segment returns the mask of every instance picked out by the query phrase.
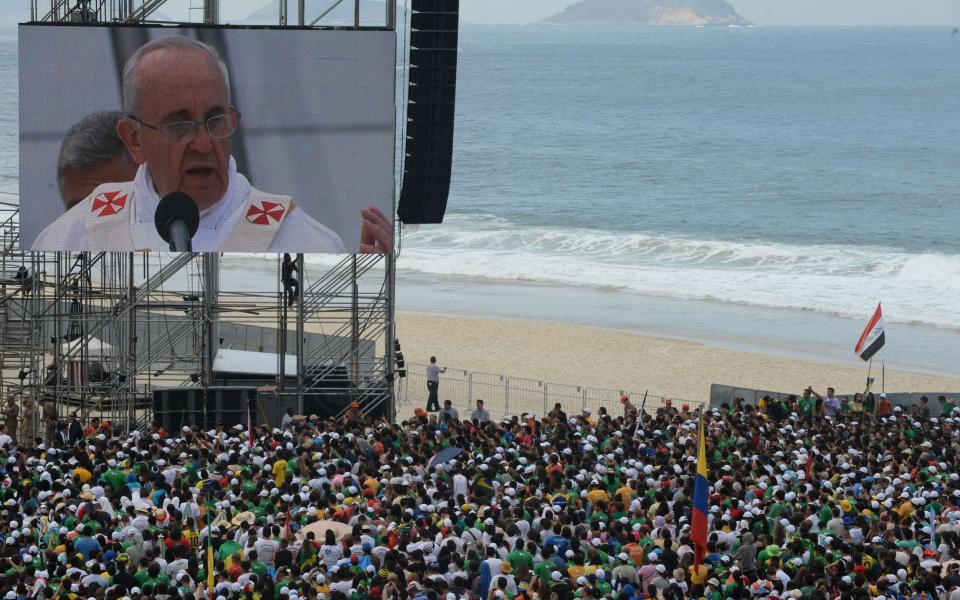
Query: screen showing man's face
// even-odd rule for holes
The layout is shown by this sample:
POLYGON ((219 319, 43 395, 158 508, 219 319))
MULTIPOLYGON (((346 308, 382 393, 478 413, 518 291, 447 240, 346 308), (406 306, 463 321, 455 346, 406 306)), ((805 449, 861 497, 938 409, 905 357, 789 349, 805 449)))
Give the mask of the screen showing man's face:
POLYGON ((192 246, 200 252, 235 252, 384 253, 392 249, 396 165, 396 32, 383 30, 284 29, 247 27, 181 27, 23 24, 18 35, 21 248, 39 251, 166 251, 170 247, 150 221, 160 199, 178 190, 192 198, 202 213, 192 246), (70 95, 50 94, 50 81, 70 88, 70 95), (110 161, 122 154, 129 154, 130 170, 110 161), (69 57, 83 55, 97 59, 77 62, 69 57))
POLYGON ((147 165, 157 192, 160 197, 175 191, 184 192, 193 198, 202 211, 221 199, 227 189, 230 152, 230 138, 212 139, 204 124, 209 118, 228 112, 225 83, 215 61, 200 50, 162 49, 143 56, 137 75, 143 90, 139 95, 138 119, 148 125, 159 128, 170 123, 192 121, 197 124, 196 136, 188 143, 172 143, 160 132, 138 123, 129 128, 124 140, 137 163, 147 165))

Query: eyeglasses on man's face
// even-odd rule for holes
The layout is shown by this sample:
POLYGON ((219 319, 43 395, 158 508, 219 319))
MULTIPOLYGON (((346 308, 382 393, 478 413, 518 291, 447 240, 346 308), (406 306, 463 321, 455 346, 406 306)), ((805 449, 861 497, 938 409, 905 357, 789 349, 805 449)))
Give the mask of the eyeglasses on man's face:
POLYGON ((203 121, 194 121, 188 120, 165 123, 158 126, 150 125, 134 115, 129 115, 130 119, 143 126, 160 133, 166 141, 176 145, 188 144, 194 140, 201 125, 205 127, 208 135, 213 139, 221 139, 231 136, 237 129, 241 113, 234 107, 229 107, 226 112, 210 117, 203 121))

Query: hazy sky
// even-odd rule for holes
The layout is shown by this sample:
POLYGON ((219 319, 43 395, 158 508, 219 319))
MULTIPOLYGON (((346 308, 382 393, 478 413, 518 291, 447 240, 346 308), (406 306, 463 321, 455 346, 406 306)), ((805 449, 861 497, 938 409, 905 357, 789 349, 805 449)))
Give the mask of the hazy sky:
MULTIPOLYGON (((760 25, 911 25, 960 26, 960 0, 729 0, 742 15, 760 25)), ((522 24, 531 23, 551 15, 572 4, 575 0, 461 0, 461 12, 464 23, 505 23, 522 24)), ((221 11, 226 19, 244 17, 267 4, 269 0, 221 0, 221 11)), ((6 17, 7 21, 26 20, 29 13, 27 0, 0 0, 0 17, 6 17)), ((189 12, 190 0, 170 0, 162 10, 171 16, 189 12)), ((333 0, 307 0, 309 9, 328 3, 333 0)), ((296 10, 296 0, 288 0, 291 12, 296 10)), ((400 0, 402 6, 411 0, 400 0)))
MULTIPOLYGON (((729 0, 743 17, 762 25, 956 25, 960 19, 960 0, 729 0)), ((530 23, 553 14, 572 4, 574 0, 461 0, 461 13, 464 21, 480 23, 530 23)))

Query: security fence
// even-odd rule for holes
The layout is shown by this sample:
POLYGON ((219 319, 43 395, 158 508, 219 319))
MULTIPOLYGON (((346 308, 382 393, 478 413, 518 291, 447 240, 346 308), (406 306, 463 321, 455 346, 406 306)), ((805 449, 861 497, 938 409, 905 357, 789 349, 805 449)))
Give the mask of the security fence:
MULTIPOLYGON (((442 374, 438 397, 441 404, 447 399, 458 411, 461 419, 468 418, 478 399, 483 399, 485 409, 495 418, 510 414, 518 415, 525 412, 535 415, 546 415, 558 402, 568 415, 576 415, 586 408, 590 408, 595 415, 602 406, 612 416, 621 415, 623 410, 619 400, 623 391, 549 382, 460 369, 449 368, 442 374)), ((408 413, 415 408, 426 408, 428 394, 426 384, 426 364, 408 363, 406 365, 406 376, 397 379, 397 401, 399 414, 408 413)), ((651 412, 667 403, 668 398, 647 394, 644 401, 644 392, 626 391, 633 404, 651 412)), ((676 408, 686 405, 695 410, 705 402, 671 399, 676 408)))

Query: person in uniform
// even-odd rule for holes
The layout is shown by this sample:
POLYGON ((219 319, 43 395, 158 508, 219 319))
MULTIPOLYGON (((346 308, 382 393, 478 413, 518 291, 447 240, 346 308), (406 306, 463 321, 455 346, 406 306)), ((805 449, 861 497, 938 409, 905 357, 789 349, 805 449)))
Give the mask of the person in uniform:
POLYGON ((42 412, 42 416, 45 426, 45 433, 44 440, 46 444, 50 445, 56 437, 58 431, 59 417, 55 402, 50 398, 44 398, 39 401, 42 412))
POLYGON ((6 424, 8 433, 16 444, 18 440, 17 436, 18 432, 19 418, 19 403, 15 397, 11 397, 7 399, 7 403, 4 411, 5 423, 6 424))
MULTIPOLYGON (((194 199, 200 212, 199 228, 192 240, 193 251, 277 252, 300 251, 345 253, 349 251, 338 235, 306 214, 290 197, 266 193, 254 188, 238 170, 230 152, 230 137, 239 126, 240 113, 230 102, 229 72, 215 48, 183 36, 170 36, 151 41, 136 51, 127 62, 123 74, 123 107, 125 116, 117 122, 117 132, 134 162, 139 166, 133 181, 100 184, 82 201, 43 230, 30 249, 51 251, 84 250, 115 251, 168 250, 169 246, 155 229, 154 214, 161 199, 172 192, 182 192, 194 199)), ((392 251, 392 225, 379 208, 362 209, 360 252, 383 253, 392 251)))

